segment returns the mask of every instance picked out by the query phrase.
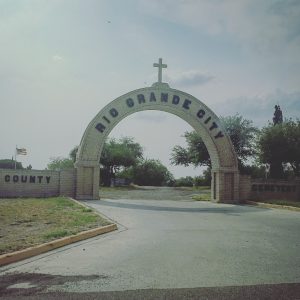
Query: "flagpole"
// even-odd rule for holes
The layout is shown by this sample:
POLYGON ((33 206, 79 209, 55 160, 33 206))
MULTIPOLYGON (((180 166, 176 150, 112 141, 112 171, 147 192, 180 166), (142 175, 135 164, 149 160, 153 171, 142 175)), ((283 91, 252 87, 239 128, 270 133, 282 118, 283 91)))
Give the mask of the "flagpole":
POLYGON ((15 171, 16 169, 16 162, 17 150, 17 146, 16 144, 15 153, 15 171))

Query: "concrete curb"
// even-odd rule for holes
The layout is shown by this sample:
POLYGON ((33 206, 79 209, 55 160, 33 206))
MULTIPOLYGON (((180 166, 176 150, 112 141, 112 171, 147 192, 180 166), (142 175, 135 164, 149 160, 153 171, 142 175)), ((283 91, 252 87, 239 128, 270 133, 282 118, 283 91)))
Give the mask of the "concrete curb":
POLYGON ((265 208, 286 209, 285 210, 295 211, 300 212, 300 208, 296 207, 281 205, 267 203, 251 201, 247 201, 243 204, 250 205, 265 208))
POLYGON ((0 266, 6 265, 15 262, 34 256, 47 252, 51 250, 71 244, 79 241, 97 236, 106 233, 113 231, 118 229, 116 224, 111 224, 101 227, 100 227, 79 233, 78 234, 66 237, 49 242, 39 245, 22 250, 6 254, 0 255, 0 266))

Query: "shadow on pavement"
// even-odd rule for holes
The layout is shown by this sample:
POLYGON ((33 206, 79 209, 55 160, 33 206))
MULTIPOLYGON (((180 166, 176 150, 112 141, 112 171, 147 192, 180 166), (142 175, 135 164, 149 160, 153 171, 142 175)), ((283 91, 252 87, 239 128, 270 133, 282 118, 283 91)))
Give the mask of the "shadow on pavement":
POLYGON ((102 276, 97 275, 83 276, 59 276, 43 274, 17 273, 4 275, 0 277, 0 299, 81 299, 120 299, 124 300, 157 299, 170 299, 175 300, 196 299, 217 300, 221 299, 236 300, 240 299, 247 300, 253 299, 257 300, 266 299, 278 300, 293 299, 299 299, 300 293, 300 283, 263 284, 259 285, 233 286, 215 287, 183 288, 153 289, 145 289, 118 291, 109 291, 89 292, 85 290, 79 293, 54 291, 49 291, 49 288, 54 287, 58 288, 66 283, 70 282, 102 280, 102 276))
POLYGON ((203 213, 217 213, 226 214, 237 215, 241 213, 247 213, 263 211, 270 210, 267 208, 257 208, 249 206, 235 205, 230 205, 227 207, 222 206, 218 207, 213 207, 185 208, 179 207, 161 206, 157 206, 142 204, 127 203, 123 203, 122 202, 101 200, 96 203, 101 205, 106 206, 122 208, 142 210, 160 211, 177 212, 203 213))

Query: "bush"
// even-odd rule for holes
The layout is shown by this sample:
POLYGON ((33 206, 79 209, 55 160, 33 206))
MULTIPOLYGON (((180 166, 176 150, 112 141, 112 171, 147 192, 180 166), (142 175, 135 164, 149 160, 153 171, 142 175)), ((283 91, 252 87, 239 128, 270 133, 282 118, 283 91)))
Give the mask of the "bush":
POLYGON ((211 184, 211 169, 209 166, 205 171, 204 169, 202 176, 199 176, 194 178, 194 182, 195 186, 210 186, 211 184))
POLYGON ((140 185, 151 186, 158 186, 167 185, 174 180, 173 176, 163 164, 158 160, 151 159, 147 159, 140 162, 135 166, 132 167, 133 180, 136 184, 140 185))
MULTIPOLYGON (((1 159, 0 162, 0 168, 5 169, 14 169, 15 167, 15 161, 11 159, 1 159)), ((21 162, 17 162, 16 165, 16 169, 24 169, 21 162)))
POLYGON ((187 177, 182 177, 178 179, 175 180, 174 186, 177 187, 183 187, 181 186, 188 187, 192 187, 194 185, 194 181, 193 177, 189 176, 185 176, 187 177))
POLYGON ((198 176, 194 178, 194 185, 197 186, 208 186, 212 183, 211 182, 210 178, 208 179, 202 176, 198 176))

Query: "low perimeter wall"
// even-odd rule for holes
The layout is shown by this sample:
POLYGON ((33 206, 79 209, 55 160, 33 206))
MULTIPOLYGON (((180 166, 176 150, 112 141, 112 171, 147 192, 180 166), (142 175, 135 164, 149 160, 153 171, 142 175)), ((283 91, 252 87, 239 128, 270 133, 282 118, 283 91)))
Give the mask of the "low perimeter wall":
POLYGON ((65 196, 75 197, 76 170, 75 169, 59 171, 37 170, 20 170, 0 169, 0 198, 19 197, 42 197, 65 196))
POLYGON ((283 200, 300 201, 300 178, 292 181, 278 180, 267 179, 269 180, 261 179, 253 179, 249 176, 245 176, 241 175, 240 178, 240 200, 254 200, 258 201, 269 200, 283 200))
MULTIPOLYGON (((0 198, 19 197, 43 197, 66 196, 75 197, 76 185, 76 169, 58 171, 38 170, 22 170, 0 169, 0 198)), ((249 200, 263 201, 267 199, 278 200, 287 200, 300 201, 300 179, 292 181, 274 180, 252 179, 250 176, 240 175, 239 184, 239 197, 241 202, 249 200)))

